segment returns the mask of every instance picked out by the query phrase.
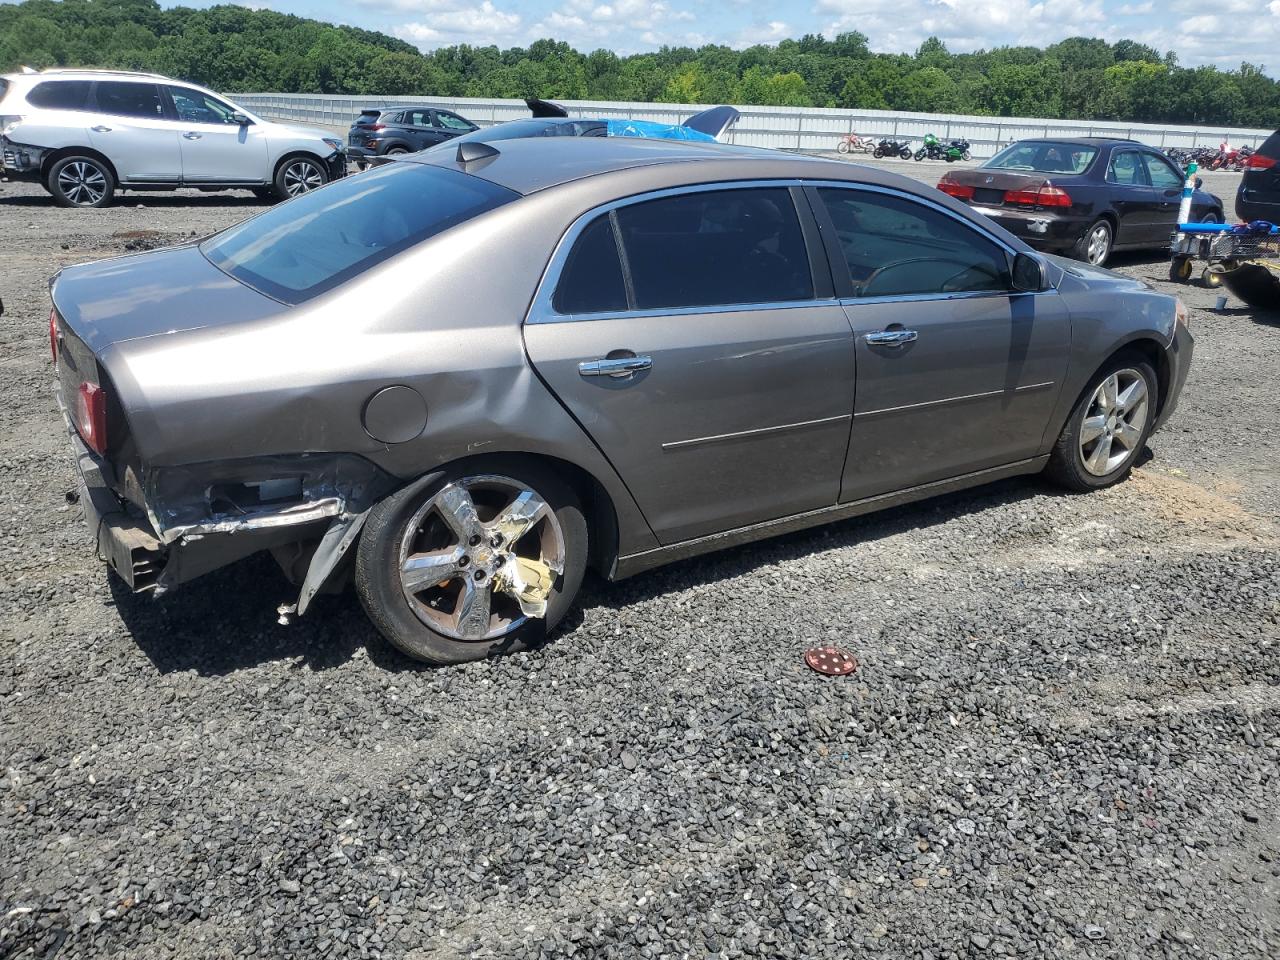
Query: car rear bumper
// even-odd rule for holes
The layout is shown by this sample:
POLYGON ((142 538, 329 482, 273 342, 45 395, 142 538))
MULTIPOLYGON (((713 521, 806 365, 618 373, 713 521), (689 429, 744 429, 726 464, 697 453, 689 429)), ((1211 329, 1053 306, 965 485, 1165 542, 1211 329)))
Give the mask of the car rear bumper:
POLYGON ((1023 211, 973 204, 972 208, 995 222, 1029 245, 1043 250, 1061 250, 1071 248, 1084 233, 1090 221, 1085 218, 1040 210, 1023 211))
POLYGON ((1237 195, 1235 205, 1235 214, 1243 223, 1261 219, 1274 223, 1280 222, 1280 193, 1246 190, 1242 188, 1237 195))

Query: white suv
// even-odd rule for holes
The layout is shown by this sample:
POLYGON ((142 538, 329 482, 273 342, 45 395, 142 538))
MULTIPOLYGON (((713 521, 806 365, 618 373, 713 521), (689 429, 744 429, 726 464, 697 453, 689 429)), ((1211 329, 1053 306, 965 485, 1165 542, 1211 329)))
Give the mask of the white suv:
POLYGON ((48 70, 0 76, 0 140, 4 176, 41 182, 60 206, 101 207, 110 204, 117 189, 159 190, 195 187, 204 190, 247 188, 265 200, 283 199, 308 191, 346 173, 344 141, 325 132, 266 121, 201 87, 150 74, 76 70, 48 70))

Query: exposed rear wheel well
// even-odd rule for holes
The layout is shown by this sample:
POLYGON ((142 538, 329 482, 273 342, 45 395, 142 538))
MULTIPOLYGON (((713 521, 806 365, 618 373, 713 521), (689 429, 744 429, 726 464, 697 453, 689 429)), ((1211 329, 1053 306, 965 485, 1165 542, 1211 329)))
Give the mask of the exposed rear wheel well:
POLYGON ((65 147, 50 152, 42 159, 40 174, 41 180, 45 188, 49 190, 49 172, 53 165, 63 158, 71 156, 83 156, 92 158, 104 164, 108 169, 117 185, 120 185, 120 179, 114 166, 106 156, 97 150, 86 147, 65 147))

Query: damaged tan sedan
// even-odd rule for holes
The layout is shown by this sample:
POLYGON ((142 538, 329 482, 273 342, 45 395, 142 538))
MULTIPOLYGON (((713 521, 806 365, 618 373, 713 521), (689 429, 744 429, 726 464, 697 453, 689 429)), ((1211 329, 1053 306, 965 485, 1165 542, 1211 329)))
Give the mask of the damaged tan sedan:
POLYGON ((443 665, 535 644, 567 613, 588 565, 616 579, 685 557, 1009 476, 1042 472, 1079 491, 1122 480, 1153 430, 1171 415, 1191 361, 1192 341, 1182 304, 1131 279, 1041 255, 951 198, 892 173, 765 151, 637 139, 541 138, 416 155, 325 187, 190 245, 69 268, 53 281, 50 326, 62 403, 82 478, 82 501, 100 553, 134 590, 160 592, 258 551, 269 550, 300 590, 288 613, 305 614, 317 592, 351 580, 377 628, 409 655, 443 665))

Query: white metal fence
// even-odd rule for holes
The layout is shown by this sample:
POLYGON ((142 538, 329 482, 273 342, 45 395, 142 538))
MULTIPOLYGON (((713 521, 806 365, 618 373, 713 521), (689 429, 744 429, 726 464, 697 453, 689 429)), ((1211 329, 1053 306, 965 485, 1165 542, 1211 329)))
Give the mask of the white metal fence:
MULTIPOLYGON (((919 141, 930 131, 944 141, 962 137, 969 139, 975 157, 991 156, 1002 145, 1021 138, 1057 135, 1130 137, 1160 148, 1216 146, 1225 138, 1236 146, 1258 146, 1272 131, 1238 128, 972 116, 841 109, 751 106, 740 108, 742 116, 727 139, 740 144, 807 151, 834 149, 838 138, 848 133, 919 141)), ((349 96, 308 94, 252 93, 228 95, 235 101, 267 117, 346 129, 362 109, 404 104, 421 104, 451 109, 483 126, 530 115, 521 100, 464 98, 349 96)), ((705 106, 644 103, 561 101, 573 116, 647 120, 677 124, 705 106)))

